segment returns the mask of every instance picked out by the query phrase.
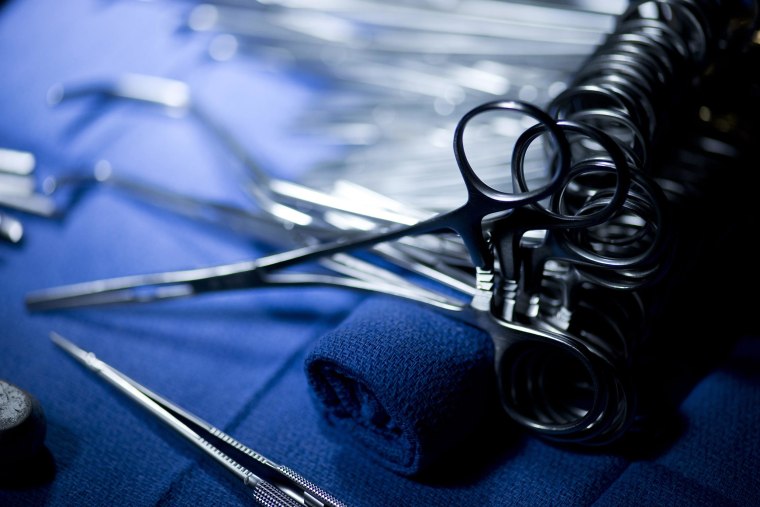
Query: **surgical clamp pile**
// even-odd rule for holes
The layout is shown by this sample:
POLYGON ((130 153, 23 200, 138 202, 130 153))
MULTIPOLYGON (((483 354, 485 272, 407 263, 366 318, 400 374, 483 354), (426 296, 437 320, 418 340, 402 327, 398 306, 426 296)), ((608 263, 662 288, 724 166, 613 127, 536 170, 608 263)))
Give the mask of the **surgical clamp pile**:
MULTIPOLYGON (((670 210, 694 196, 688 193, 689 168, 675 174, 659 174, 651 156, 674 99, 701 77, 721 45, 736 34, 725 31, 756 15, 756 6, 749 12, 728 12, 720 2, 677 0, 635 2, 618 20, 617 27, 582 67, 569 87, 550 101, 548 112, 521 101, 495 100, 471 108, 458 122, 454 131, 454 153, 468 198, 462 207, 405 223, 375 221, 369 231, 332 231, 333 240, 323 237, 297 249, 231 265, 119 278, 45 290, 29 295, 26 302, 31 310, 169 299, 216 291, 272 286, 330 285, 397 295, 426 305, 488 331, 495 345, 495 365, 503 408, 517 423, 549 440, 592 446, 614 443, 637 426, 639 402, 633 364, 646 331, 652 296, 670 273, 677 245, 670 210), (441 266, 436 281, 462 280, 450 273, 466 271, 475 281, 461 293, 470 301, 389 280, 384 272, 337 263, 336 256, 413 237, 430 238, 453 231, 459 235, 470 259, 464 268, 460 259, 424 265, 441 242, 428 250, 413 242, 410 248, 392 250, 387 257, 404 260, 402 267, 416 266, 419 275, 441 266), (481 118, 496 114, 527 119, 529 127, 516 138, 509 163, 511 184, 506 192, 481 175, 468 158, 464 132, 481 118), (538 150, 545 154, 546 179, 528 178, 526 160, 538 150), (298 269, 324 259, 332 272, 305 273, 298 269)), ((305 198, 286 200, 296 209, 325 209, 305 198)))

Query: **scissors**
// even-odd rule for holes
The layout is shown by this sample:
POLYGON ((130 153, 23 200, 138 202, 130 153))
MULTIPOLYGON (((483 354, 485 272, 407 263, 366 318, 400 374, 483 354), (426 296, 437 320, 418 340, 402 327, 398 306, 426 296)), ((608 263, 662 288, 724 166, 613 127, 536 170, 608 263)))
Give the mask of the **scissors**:
MULTIPOLYGON (((483 272, 477 279, 483 281, 483 288, 490 291, 494 257, 484 233, 483 219, 489 215, 507 212, 513 215, 500 218, 523 230, 563 227, 587 227, 602 220, 623 200, 627 186, 627 169, 620 159, 615 162, 621 167, 614 201, 603 210, 587 216, 562 216, 547 210, 521 210, 557 192, 569 172, 570 162, 569 148, 563 130, 577 128, 567 121, 564 127, 558 126, 550 116, 534 106, 514 101, 495 101, 475 108, 462 118, 455 132, 455 153, 468 194, 468 201, 460 208, 408 226, 391 228, 325 244, 313 245, 246 262, 200 269, 121 278, 50 289, 28 295, 27 304, 33 310, 86 305, 120 303, 177 297, 217 290, 287 284, 335 284, 369 290, 373 288, 354 280, 342 280, 321 276, 273 275, 273 271, 343 252, 411 236, 452 229, 461 237, 476 268, 483 272), (493 110, 514 111, 535 119, 551 136, 556 147, 556 169, 550 182, 540 188, 511 194, 495 190, 480 179, 467 160, 463 139, 466 126, 476 116, 493 110)), ((515 151, 512 162, 514 172, 520 174, 526 148, 515 151)), ((605 143, 614 154, 615 145, 610 141, 605 143)), ((606 139, 602 133, 597 132, 596 137, 606 139)))
POLYGON ((292 470, 268 459, 217 428, 148 389, 96 357, 92 352, 85 351, 54 331, 50 336, 53 342, 83 365, 96 373, 111 385, 136 402, 214 459, 252 490, 252 496, 259 505, 270 507, 291 507, 298 506, 319 507, 345 507, 344 503, 292 470))
MULTIPOLYGON (((526 232, 587 228, 611 218, 626 200, 630 182, 629 169, 625 155, 614 140, 600 130, 567 120, 557 121, 537 107, 517 101, 494 101, 478 106, 462 117, 455 130, 454 151, 468 195, 466 203, 458 208, 406 227, 394 227, 324 244, 318 244, 239 263, 189 270, 123 277, 54 288, 29 294, 25 302, 31 311, 114 303, 141 302, 180 297, 216 291, 287 285, 330 285, 391 294, 426 303, 438 310, 481 328, 490 334, 494 342, 496 357, 495 363, 505 410, 527 426, 553 437, 605 442, 622 426, 630 422, 631 411, 626 409, 610 411, 609 406, 627 402, 626 391, 614 374, 614 359, 606 358, 603 351, 548 326, 534 326, 528 316, 516 314, 514 308, 526 264, 521 243, 526 232), (353 274, 338 276, 279 271, 334 255, 413 235, 427 234, 441 231, 454 231, 462 238, 475 268, 475 288, 468 304, 421 294, 417 291, 353 274), (526 359, 521 347, 513 347, 514 343, 527 340, 543 348, 558 349, 558 357, 579 364, 594 394, 587 407, 569 421, 561 423, 527 415, 517 404, 522 395, 512 390, 513 378, 509 363, 526 359), (536 121, 537 125, 513 152, 511 165, 517 193, 506 193, 493 188, 480 179, 467 159, 464 141, 464 129, 475 116, 493 111, 522 114, 536 121), (608 157, 602 160, 606 174, 614 167, 616 185, 592 210, 574 214, 562 214, 561 198, 547 208, 539 203, 544 199, 564 194, 575 177, 600 171, 587 160, 573 163, 567 135, 586 137, 606 150, 608 157), (549 182, 534 190, 527 189, 522 175, 522 162, 528 147, 541 134, 547 134, 553 150, 550 160, 553 170, 549 182), (490 238, 496 230, 501 238, 490 238), (622 411, 625 420, 618 420, 622 411)), ((593 265, 594 259, 584 258, 570 248, 565 248, 569 259, 593 265)), ((562 241, 556 241, 553 247, 560 248, 562 241)), ((595 263, 602 268, 604 258, 595 263)))

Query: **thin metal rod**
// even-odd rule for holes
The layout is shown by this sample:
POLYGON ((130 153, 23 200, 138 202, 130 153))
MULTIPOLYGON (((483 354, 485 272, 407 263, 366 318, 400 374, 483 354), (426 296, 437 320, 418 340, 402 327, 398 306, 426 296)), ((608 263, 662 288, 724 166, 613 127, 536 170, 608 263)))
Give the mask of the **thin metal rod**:
POLYGON ((94 372, 122 393, 137 403, 166 424, 172 429, 213 458, 226 469, 247 485, 254 486, 263 480, 230 458, 180 421, 168 411, 138 389, 135 382, 97 358, 92 352, 87 352, 77 346, 57 333, 51 332, 50 337, 53 342, 87 368, 94 372))

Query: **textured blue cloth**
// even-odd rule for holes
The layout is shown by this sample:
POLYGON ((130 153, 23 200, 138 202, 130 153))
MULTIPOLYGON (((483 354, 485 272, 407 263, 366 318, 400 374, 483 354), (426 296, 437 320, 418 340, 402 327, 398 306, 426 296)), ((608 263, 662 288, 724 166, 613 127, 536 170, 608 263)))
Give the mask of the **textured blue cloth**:
MULTIPOLYGON (((666 447, 638 459, 608 452, 578 452, 550 445, 511 427, 477 428, 422 473, 407 478, 383 465, 352 437, 334 438, 336 429, 326 429, 304 371, 305 360, 321 346, 343 335, 368 344, 378 337, 370 313, 380 327, 399 329, 428 342, 439 328, 445 336, 472 336, 467 329, 413 306, 340 290, 305 288, 249 291, 132 307, 30 315, 23 306, 24 295, 35 289, 105 277, 204 266, 249 259, 262 253, 261 245, 179 219, 104 188, 88 194, 58 222, 23 215, 27 238, 21 246, 0 243, 0 377, 32 393, 41 403, 47 419, 45 450, 31 468, 10 481, 0 476, 0 506, 209 506, 252 505, 246 489, 216 464, 64 355, 47 338, 53 329, 160 394, 199 415, 274 460, 295 469, 352 506, 690 506, 760 506, 760 431, 760 334, 755 324, 725 361, 699 381, 681 404, 682 430, 666 447), (398 317, 385 320, 385 311, 398 317)), ((108 77, 127 71, 187 80, 196 96, 279 174, 294 174, 320 155, 307 139, 290 139, 282 133, 289 116, 309 99, 304 86, 241 59, 219 64, 204 57, 208 39, 176 29, 192 5, 183 1, 9 0, 0 9, 0 146, 34 151, 40 177, 78 168, 104 157, 119 171, 194 194, 240 204, 240 193, 229 171, 231 161, 192 120, 167 117, 146 106, 82 99, 50 109, 44 99, 52 83, 108 77)), ((711 328, 709 340, 736 340, 711 328)), ((477 348, 475 339, 455 343, 477 348)))
POLYGON ((486 334, 463 324, 457 323, 406 302, 374 299, 356 309, 344 324, 320 339, 305 361, 306 374, 318 409, 328 423, 330 432, 347 445, 357 445, 367 450, 367 454, 392 470, 407 475, 419 473, 472 434, 498 408, 491 341, 486 334))

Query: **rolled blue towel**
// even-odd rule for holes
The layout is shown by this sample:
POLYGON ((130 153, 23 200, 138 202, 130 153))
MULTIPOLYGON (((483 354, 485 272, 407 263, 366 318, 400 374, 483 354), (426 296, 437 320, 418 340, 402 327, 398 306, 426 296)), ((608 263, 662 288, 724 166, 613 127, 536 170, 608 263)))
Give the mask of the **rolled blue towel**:
POLYGON ((403 475, 414 475, 427 468, 473 433, 497 404, 491 340, 484 332, 411 303, 384 297, 375 297, 365 301, 339 327, 323 336, 307 356, 304 366, 316 405, 333 437, 347 444, 358 446, 385 466, 403 475))

